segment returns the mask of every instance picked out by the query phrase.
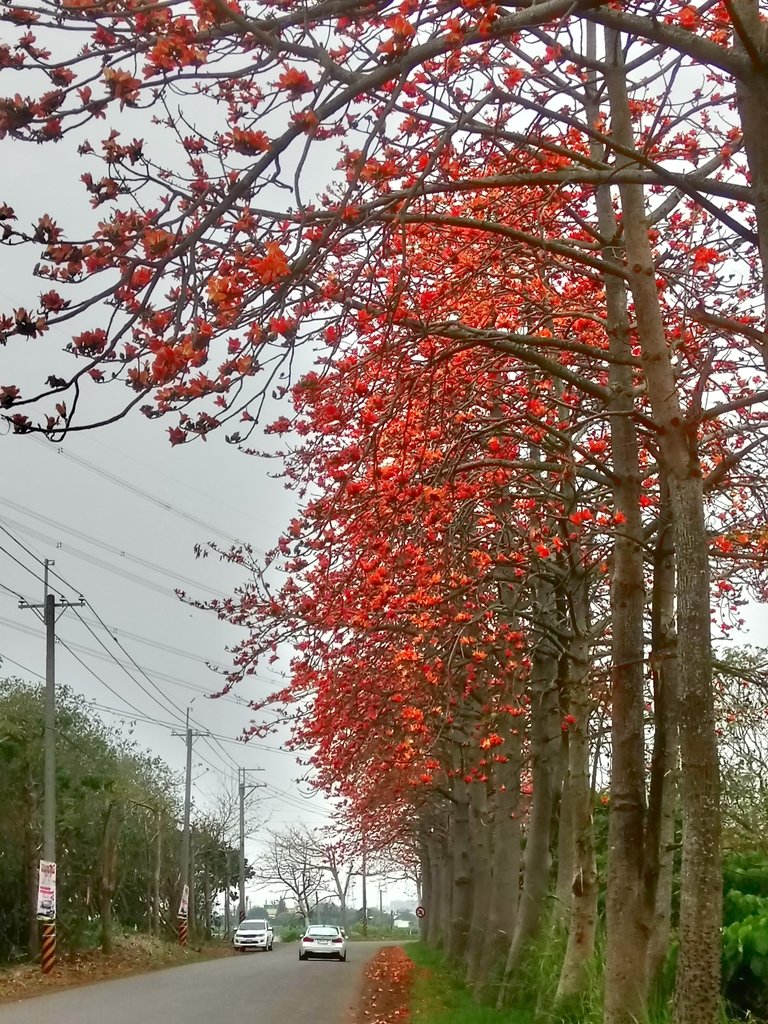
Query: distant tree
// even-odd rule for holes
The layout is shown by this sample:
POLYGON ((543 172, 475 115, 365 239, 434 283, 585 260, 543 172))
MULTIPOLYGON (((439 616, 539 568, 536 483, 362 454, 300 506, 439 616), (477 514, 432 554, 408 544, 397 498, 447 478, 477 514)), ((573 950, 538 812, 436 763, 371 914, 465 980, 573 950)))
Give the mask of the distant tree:
POLYGON ((255 877, 266 885, 281 886, 296 900, 299 911, 306 925, 310 922, 312 907, 323 890, 325 881, 325 873, 318 863, 318 843, 316 838, 308 829, 290 828, 285 830, 268 832, 262 855, 255 868, 255 877))

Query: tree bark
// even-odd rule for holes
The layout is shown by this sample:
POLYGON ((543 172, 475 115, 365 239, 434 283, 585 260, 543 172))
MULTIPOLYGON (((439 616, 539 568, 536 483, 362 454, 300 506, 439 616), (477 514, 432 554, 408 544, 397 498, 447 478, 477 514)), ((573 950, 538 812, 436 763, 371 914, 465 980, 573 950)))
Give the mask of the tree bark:
MULTIPOLYGON (((573 892, 572 887, 575 871, 575 849, 576 839, 574 830, 575 820, 573 804, 576 797, 573 788, 573 778, 569 767, 571 758, 569 730, 562 730, 561 761, 563 768, 561 775, 559 803, 557 810, 557 876, 555 886, 555 900, 552 914, 553 920, 559 926, 566 925, 570 919, 573 892)), ((562 711, 564 717, 570 711, 567 685, 562 691, 565 701, 562 711)))
POLYGON ((425 908, 426 914, 418 920, 420 940, 424 943, 428 943, 429 927, 429 919, 435 912, 435 901, 432 880, 432 865, 430 857, 428 840, 422 839, 419 844, 420 871, 422 883, 419 899, 420 904, 425 908))
MULTIPOLYGON (((452 877, 448 844, 447 828, 442 825, 431 830, 428 845, 432 896, 430 905, 427 909, 426 923, 427 927, 427 943, 434 948, 444 948, 450 924, 450 912, 452 877)), ((441 818, 447 820, 447 816, 441 814, 441 818)))
POLYGON ((532 796, 523 860, 524 878, 512 941, 508 953, 497 1005, 502 1008, 509 981, 519 965, 527 947, 537 934, 542 919, 551 866, 550 843, 560 731, 560 723, 557 684, 558 655, 546 631, 554 614, 554 594, 552 585, 548 580, 540 579, 537 585, 537 612, 540 632, 533 656, 530 683, 530 732, 532 796))
POLYGON ((468 784, 461 778, 454 778, 452 788, 451 822, 452 886, 450 928, 447 938, 446 949, 449 959, 459 963, 464 957, 469 937, 473 897, 473 866, 471 857, 469 803, 468 784))
POLYGON ((153 895, 152 918, 152 930, 155 937, 159 937, 160 933, 160 903, 161 881, 162 851, 162 832, 160 815, 158 810, 155 817, 156 833, 155 839, 153 873, 153 895))
MULTIPOLYGON (((766 112, 768 108, 768 26, 761 20, 758 0, 733 0, 733 10, 742 27, 751 49, 758 57, 758 62, 753 61, 752 73, 736 81, 737 107, 741 124, 745 151, 751 178, 751 186, 763 273, 763 294, 764 308, 768 311, 768 132, 766 128, 766 112)), ((744 43, 737 31, 734 38, 734 48, 746 53, 744 43)), ((763 349, 763 358, 768 368, 768 349, 763 349)))
POLYGON ((648 881, 646 894, 650 930, 647 972, 649 984, 653 985, 659 978, 670 949, 675 819, 679 749, 678 721, 679 717, 679 672, 675 620, 676 570, 669 491, 662 473, 659 522, 653 561, 651 664, 653 672, 655 732, 651 766, 647 845, 649 852, 648 881))
MULTIPOLYGON (((641 354, 649 398, 657 428, 660 454, 668 476, 678 568, 678 625, 680 645, 687 655, 680 665, 681 714, 680 726, 683 839, 680 921, 680 949, 675 999, 676 1024, 714 1024, 718 1020, 720 991, 720 933, 722 894, 720 843, 719 773, 716 743, 711 661, 709 555, 703 505, 702 473, 697 450, 697 423, 687 421, 682 414, 659 302, 642 186, 621 184, 620 189, 629 283, 633 295, 641 354)), ((634 139, 619 36, 608 30, 605 41, 609 64, 606 78, 613 135, 626 150, 634 149, 634 139)))
POLYGON ((498 994, 489 987, 495 971, 502 969, 511 943, 518 908, 520 889, 521 835, 520 790, 522 762, 522 736, 516 725, 522 718, 511 718, 505 730, 505 741, 502 750, 508 761, 495 763, 493 774, 493 809, 492 860, 493 891, 482 959, 482 967, 477 990, 487 999, 496 998, 498 994))
POLYGON ((556 995, 556 1003, 560 1006, 582 995, 588 985, 590 964, 594 951, 597 917, 598 884, 592 818, 593 797, 590 773, 589 732, 593 701, 590 691, 590 624, 588 583, 583 564, 579 556, 572 567, 568 585, 570 599, 572 638, 569 645, 568 712, 573 721, 568 724, 569 741, 568 748, 567 802, 561 808, 561 815, 570 814, 573 846, 571 888, 572 896, 570 910, 568 940, 556 995))
POLYGON ((488 819, 487 789, 484 783, 477 782, 470 785, 470 827, 473 873, 473 901, 469 937, 466 952, 466 982, 473 987, 481 980, 482 959, 492 896, 492 884, 491 831, 488 819))
MULTIPOLYGON (((644 618, 643 526, 640 511, 641 481, 639 443, 634 419, 633 376, 625 360, 632 353, 627 288, 619 275, 604 275, 609 353, 610 418, 614 508, 625 519, 614 539, 610 600, 611 614, 611 771, 606 904, 606 959, 604 979, 604 1024, 630 1024, 643 1017, 647 993, 645 972, 647 937, 643 911, 644 845, 646 801, 645 789, 644 708, 644 618)), ((617 250, 623 244, 608 185, 595 190, 598 225, 603 242, 602 257, 607 263, 618 262, 617 250)), ((590 79, 585 96, 585 110, 590 124, 598 125, 601 115, 595 78, 590 79)), ((588 55, 594 60, 597 50, 595 29, 588 28, 588 55)), ((593 141, 590 155, 603 160, 602 148, 593 141)))
POLYGON ((124 808, 112 800, 105 811, 102 839, 100 896, 101 942, 102 952, 106 955, 112 954, 113 946, 113 929, 112 910, 117 876, 118 854, 118 841, 124 814, 124 808))

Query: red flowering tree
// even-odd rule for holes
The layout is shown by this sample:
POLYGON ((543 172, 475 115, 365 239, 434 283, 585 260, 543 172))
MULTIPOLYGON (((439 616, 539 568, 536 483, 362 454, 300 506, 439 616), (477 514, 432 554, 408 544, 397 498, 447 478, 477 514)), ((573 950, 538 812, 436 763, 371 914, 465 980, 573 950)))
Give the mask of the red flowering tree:
MULTIPOLYGON (((660 692, 674 693, 671 612, 686 656, 679 671, 684 843, 677 1014, 680 1024, 715 1020, 719 955, 718 782, 711 678, 708 502, 735 470, 756 481, 747 461, 760 439, 760 419, 750 411, 763 397, 768 158, 762 120, 767 98, 765 27, 755 0, 702 5, 634 2, 616 7, 549 0, 542 4, 450 3, 263 5, 247 9, 213 0, 188 7, 110 2, 5 8, 1 19, 17 27, 13 40, 0 48, 0 67, 18 90, 0 101, 0 130, 14 155, 25 141, 75 148, 98 168, 81 181, 100 220, 83 232, 45 208, 21 222, 9 196, 0 208, 5 244, 34 251, 45 290, 0 314, 3 340, 35 339, 52 327, 70 332, 76 370, 46 367, 47 384, 0 381, 0 399, 16 429, 58 432, 123 415, 89 416, 82 408, 90 379, 124 378, 150 416, 176 410, 172 442, 207 433, 229 419, 253 423, 264 395, 283 388, 296 341, 315 337, 331 351, 352 332, 382 331, 389 360, 405 339, 429 368, 450 345, 503 353, 527 367, 534 394, 548 386, 552 403, 583 404, 601 426, 598 444, 620 524, 612 554, 612 640, 613 800, 608 916, 607 1021, 624 1022, 643 1012, 648 852, 658 845, 648 834, 644 761, 644 481, 658 479, 660 595, 655 617, 660 692), (319 196, 306 177, 334 137, 342 138, 342 177, 319 196), (481 300, 462 302, 463 260, 476 264, 481 247, 481 300), (591 336, 540 295, 559 292, 563 282, 591 336), (479 240, 448 265, 436 247, 445 235, 479 240), (500 279, 519 272, 517 297, 495 309, 500 279), (415 235, 400 264, 383 257, 415 235), (273 198, 282 185, 293 192, 288 210, 273 198), (165 158, 172 137, 180 160, 165 158)), ((468 522, 452 570, 467 576, 467 543, 478 524, 468 522)), ((675 744, 659 750, 659 778, 675 744)), ((540 444, 523 430, 523 446, 540 444)), ((673 707, 659 717, 676 723, 673 707)))

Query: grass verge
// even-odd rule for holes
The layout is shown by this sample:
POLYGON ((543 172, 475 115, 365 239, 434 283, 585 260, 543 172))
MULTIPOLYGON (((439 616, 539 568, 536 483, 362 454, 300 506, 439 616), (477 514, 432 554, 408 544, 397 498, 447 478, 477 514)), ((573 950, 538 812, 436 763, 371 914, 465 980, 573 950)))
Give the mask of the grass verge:
POLYGON ((440 953, 419 943, 410 943, 404 947, 406 953, 413 961, 417 969, 414 973, 411 990, 411 1017, 414 1024, 534 1024, 534 1013, 523 1008, 512 1008, 499 1011, 492 1007, 479 1004, 458 974, 451 970, 440 953))
POLYGON ((232 955, 231 943, 211 942, 198 949, 183 949, 175 943, 139 934, 115 937, 114 953, 107 956, 96 950, 60 955, 50 975, 42 975, 38 963, 27 962, 0 970, 0 1002, 14 1001, 61 989, 79 986, 232 955))

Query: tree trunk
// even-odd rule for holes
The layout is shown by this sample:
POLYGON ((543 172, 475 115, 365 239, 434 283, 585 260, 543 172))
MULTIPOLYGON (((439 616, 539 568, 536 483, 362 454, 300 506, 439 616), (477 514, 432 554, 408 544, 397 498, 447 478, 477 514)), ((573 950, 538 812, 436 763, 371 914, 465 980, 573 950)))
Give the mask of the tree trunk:
POLYGON ((113 934, 112 909, 117 875, 118 853, 118 840, 124 814, 124 809, 114 801, 111 801, 105 813, 102 838, 100 895, 101 941, 102 952, 106 955, 112 954, 113 946, 113 934))
POLYGON ((654 569, 651 619, 652 625, 651 662, 653 671, 655 732, 651 768, 647 845, 652 863, 646 895, 650 928, 647 975, 650 985, 654 984, 659 978, 670 949, 675 819, 679 749, 678 729, 679 709, 679 671, 674 617, 675 613, 676 573, 669 492, 662 474, 659 523, 653 561, 654 569))
MULTIPOLYGON (((568 730, 562 730, 561 761, 563 768, 561 775, 559 804, 557 816, 557 876, 555 886, 555 900, 552 913, 553 921, 559 925, 567 924, 570 919, 573 892, 572 888, 575 871, 575 847, 576 841, 574 829, 575 818, 573 805, 575 797, 572 775, 569 768, 570 760, 570 738, 568 730)), ((566 702, 563 708, 563 717, 569 712, 567 688, 563 688, 566 702)))
POLYGON ((530 731, 532 796, 523 861, 524 879, 515 926, 497 1002, 502 1007, 508 983, 521 961, 526 948, 535 937, 541 924, 551 865, 550 843, 557 763, 559 755, 560 723, 557 685, 558 655, 546 632, 554 613, 554 596, 551 582, 540 580, 537 587, 537 608, 540 632, 533 656, 530 683, 530 731))
POLYGON ((556 1003, 560 1006, 583 995, 589 980, 589 968, 594 952, 597 917, 598 884, 592 818, 593 797, 590 773, 589 732, 593 701, 590 691, 590 625, 588 584, 583 564, 578 557, 568 580, 573 637, 569 645, 568 711, 573 721, 568 724, 569 740, 568 749, 567 804, 561 807, 561 814, 571 814, 574 845, 568 941, 556 995, 556 1003))
POLYGON ((452 894, 452 878, 451 859, 447 832, 441 835, 437 831, 430 840, 430 854, 431 870, 434 898, 434 911, 429 914, 428 929, 428 944, 434 948, 446 948, 450 925, 452 894))
POLYGON ((211 887, 208 855, 207 851, 204 857, 203 868, 204 900, 205 905, 204 922, 204 933, 206 941, 210 941, 212 937, 212 910, 211 887))
POLYGON ((471 824, 470 829, 473 872, 473 899, 469 938, 466 951, 466 983, 473 987, 481 980, 482 960, 492 894, 491 830, 488 819, 487 790, 484 783, 476 782, 470 786, 470 798, 471 824))
MULTIPOLYGON (((614 540, 610 598, 612 629, 611 698, 611 774, 606 905, 606 950, 604 1002, 604 1024, 632 1024, 643 1016, 647 993, 645 976, 647 933, 643 917, 642 884, 644 873, 645 790, 644 707, 644 638, 643 625, 645 594, 643 566, 644 531, 640 512, 641 480, 639 445, 634 419, 633 374, 626 361, 632 350, 626 285, 619 275, 604 275, 609 353, 610 416, 614 508, 625 519, 614 540)), ((608 185, 596 189, 598 224, 603 244, 602 255, 607 264, 618 263, 617 251, 622 239, 608 185)), ((585 110, 590 124, 597 125, 602 117, 594 78, 586 91, 585 110)), ((595 29, 588 28, 588 55, 594 59, 597 51, 595 29)), ((603 160, 602 147, 594 141, 590 150, 593 158, 603 160)))
POLYGON ((511 943, 518 908, 520 888, 521 837, 520 789, 522 761, 522 737, 515 723, 522 722, 522 718, 510 718, 502 750, 508 761, 494 764, 493 779, 494 788, 493 801, 492 864, 493 889, 482 961, 482 967, 477 991, 489 999, 497 997, 498 993, 489 987, 496 970, 501 973, 511 943))
MULTIPOLYGON (((715 1024, 719 1015, 722 893, 720 843, 719 770, 716 743, 711 661, 709 555, 704 515, 702 473, 696 445, 697 423, 683 419, 659 303, 653 255, 648 235, 642 186, 619 185, 630 288, 633 294, 642 361, 663 464, 668 475, 678 567, 678 624, 680 648, 687 654, 680 664, 680 737, 682 768, 683 843, 679 937, 680 945, 675 1001, 676 1024, 715 1024)), ((609 64, 607 82, 613 135, 626 150, 633 150, 634 140, 619 37, 609 29, 605 40, 609 64)))
MULTIPOLYGON (((763 274, 763 293, 764 309, 768 310, 768 132, 766 128, 766 112, 768 108, 768 27, 760 18, 759 0, 733 0, 733 8, 749 39, 750 48, 760 56, 759 62, 754 62, 752 72, 743 78, 736 81, 737 106, 743 135, 744 146, 751 178, 751 187, 763 274)), ((734 35, 734 48, 746 53, 737 31, 734 35)), ((763 358, 768 368, 768 347, 763 352, 763 358)))
POLYGON ((461 778, 454 778, 452 786, 451 827, 452 879, 453 885, 452 889, 450 926, 447 938, 446 949, 448 958, 458 963, 463 959, 468 942, 472 912, 473 892, 473 869, 470 840, 470 825, 468 784, 461 778))
POLYGON ((428 943, 429 925, 429 917, 434 914, 434 897, 432 881, 432 866, 429 851, 428 841, 422 840, 419 845, 420 870, 422 885, 419 901, 426 911, 426 915, 418 920, 420 941, 428 943))
POLYGON ((160 933, 160 903, 162 852, 162 832, 160 815, 158 811, 155 819, 156 829, 153 872, 153 895, 152 918, 152 930, 155 937, 159 937, 160 933))

